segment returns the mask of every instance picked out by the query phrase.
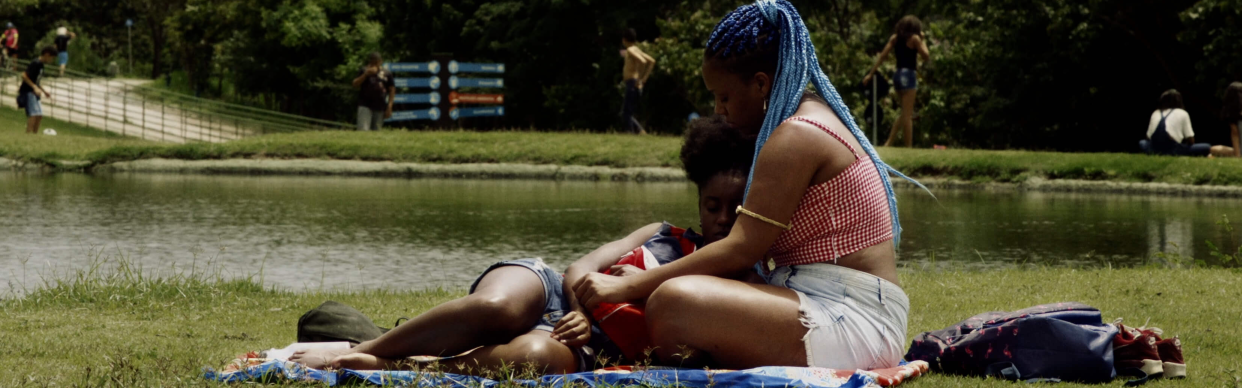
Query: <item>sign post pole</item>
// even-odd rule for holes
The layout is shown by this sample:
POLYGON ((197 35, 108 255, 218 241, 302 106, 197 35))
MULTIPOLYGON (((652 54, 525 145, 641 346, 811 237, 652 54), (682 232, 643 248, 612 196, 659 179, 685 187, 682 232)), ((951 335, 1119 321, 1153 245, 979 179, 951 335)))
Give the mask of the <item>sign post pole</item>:
POLYGON ((132 76, 133 72, 133 66, 132 43, 132 27, 133 23, 132 19, 127 19, 125 23, 128 31, 128 42, 129 72, 132 76))

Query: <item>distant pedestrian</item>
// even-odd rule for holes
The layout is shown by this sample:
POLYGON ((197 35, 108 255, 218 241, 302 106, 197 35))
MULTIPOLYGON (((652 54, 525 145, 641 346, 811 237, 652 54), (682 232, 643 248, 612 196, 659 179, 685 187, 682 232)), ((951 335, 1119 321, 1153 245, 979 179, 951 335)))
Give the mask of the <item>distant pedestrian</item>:
POLYGON ((51 64, 57 58, 57 51, 55 47, 50 46, 43 48, 38 61, 32 61, 21 76, 22 83, 18 91, 17 102, 18 108, 24 108, 28 117, 26 133, 37 134, 43 114, 40 99, 45 98, 51 100, 51 96, 40 84, 44 72, 45 64, 51 64))
POLYGON ((1212 153, 1217 156, 1242 157, 1242 145, 1240 142, 1239 130, 1242 129, 1242 82, 1233 82, 1227 87, 1223 101, 1223 106, 1220 114, 1221 119, 1225 121, 1230 129, 1230 135, 1232 147, 1228 155, 1212 153))
POLYGON ((76 38, 76 34, 70 31, 65 27, 62 26, 57 29, 57 35, 54 40, 58 53, 58 57, 57 62, 59 66, 59 76, 63 77, 69 58, 68 45, 71 40, 76 38))
POLYGON ((656 61, 637 46, 637 37, 634 29, 626 29, 622 34, 622 44, 624 48, 623 54, 624 58, 623 77, 626 89, 621 113, 622 127, 627 132, 639 134, 644 134, 645 132, 636 116, 641 98, 642 89, 655 67, 656 61))
POLYGON ((895 26, 893 34, 884 48, 879 55, 875 64, 864 78, 863 84, 868 85, 877 69, 886 59, 890 52, 895 52, 897 64, 897 69, 894 75, 894 82, 901 104, 901 111, 899 119, 895 122, 888 138, 884 146, 891 146, 899 132, 903 132, 904 147, 912 147, 913 139, 913 118, 917 85, 917 56, 921 56, 925 63, 931 61, 930 53, 926 43, 926 37, 923 32, 921 20, 912 15, 907 15, 899 20, 895 26))
POLYGON ((360 72, 359 76, 352 81, 353 88, 360 89, 357 118, 357 129, 361 131, 378 130, 382 128, 383 120, 392 116, 396 90, 394 77, 392 73, 382 68, 382 58, 379 52, 372 52, 368 57, 367 62, 360 72))
POLYGON ((2 35, 0 35, 0 48, 3 52, 3 59, 8 60, 9 66, 12 70, 16 70, 17 68, 16 60, 18 59, 19 39, 19 33, 13 23, 7 21, 6 25, 6 29, 2 35))
POLYGON ((1180 92, 1174 89, 1170 89, 1162 94, 1159 101, 1159 108, 1151 114, 1147 133, 1147 140, 1140 141, 1140 148, 1149 153, 1162 155, 1185 156, 1206 156, 1220 150, 1207 143, 1196 143, 1190 116, 1185 110, 1180 92))

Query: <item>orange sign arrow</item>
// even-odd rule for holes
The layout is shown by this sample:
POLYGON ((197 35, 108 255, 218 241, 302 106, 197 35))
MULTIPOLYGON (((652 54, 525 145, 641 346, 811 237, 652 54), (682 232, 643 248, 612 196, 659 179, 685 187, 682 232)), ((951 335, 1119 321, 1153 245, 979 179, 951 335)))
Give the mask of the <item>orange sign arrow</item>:
POLYGON ((464 93, 450 92, 449 97, 449 102, 454 105, 461 104, 504 104, 504 96, 501 94, 468 94, 464 93))

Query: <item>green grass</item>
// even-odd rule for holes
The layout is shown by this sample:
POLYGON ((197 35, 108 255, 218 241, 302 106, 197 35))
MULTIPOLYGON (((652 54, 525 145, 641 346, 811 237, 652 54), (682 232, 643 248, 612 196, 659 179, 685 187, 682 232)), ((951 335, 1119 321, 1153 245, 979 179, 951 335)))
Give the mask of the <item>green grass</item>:
POLYGON ((1098 153, 1076 153, 1015 151, 896 149, 880 149, 881 157, 893 167, 912 176, 944 176, 976 181, 1020 182, 1030 178, 1101 180, 1132 182, 1156 182, 1206 185, 1242 185, 1242 159, 1226 158, 1209 159, 1205 158, 1155 156, 1139 154, 1098 153))
MULTIPOLYGON (((36 279, 15 280, 35 288, 23 297, 0 300, 0 372, 0 386, 34 385, 45 386, 212 386, 199 375, 203 367, 219 367, 243 352, 283 346, 294 341, 297 317, 328 298, 350 304, 382 324, 390 324, 402 316, 411 316, 463 293, 436 291, 292 292, 265 289, 256 282, 261 276, 231 281, 222 269, 189 271, 160 278, 145 276, 143 271, 95 251, 92 268, 50 280, 36 279)), ((1238 322, 1242 315, 1242 269, 1170 269, 1152 268, 1084 270, 1035 268, 984 272, 941 272, 907 271, 900 277, 912 303, 908 335, 943 328, 971 315, 991 310, 1013 310, 1041 303, 1077 301, 1100 307, 1107 321, 1120 316, 1136 326, 1148 322, 1182 338, 1190 375, 1188 380, 1151 382, 1152 387, 1237 387, 1242 376, 1242 326, 1238 322)), ((911 381, 908 387, 1013 387, 1012 383, 934 374, 911 381)), ((1121 380, 1108 385, 1121 386, 1121 380)))
POLYGON ((445 163, 520 163, 630 167, 664 166, 675 167, 680 165, 678 154, 681 144, 680 138, 656 136, 640 137, 629 135, 580 133, 438 131, 417 132, 391 131, 364 133, 349 131, 324 131, 266 135, 220 144, 197 143, 182 145, 119 146, 96 152, 90 156, 92 161, 107 162, 157 157, 183 159, 265 158, 312 158, 381 161, 445 163))
MULTIPOLYGON (((49 119, 44 126, 55 128, 63 135, 55 137, 23 135, 24 118, 20 111, 0 107, 0 155, 13 159, 40 161, 71 159, 102 163, 150 158, 165 158, 194 160, 240 158, 298 158, 443 163, 520 163, 630 167, 679 167, 680 138, 669 136, 637 136, 616 134, 514 131, 482 132, 458 131, 387 131, 367 133, 348 131, 305 132, 267 135, 220 144, 202 143, 175 145, 120 138, 107 133, 49 119)), ((964 150, 935 150, 886 148, 879 151, 884 160, 897 169, 915 177, 949 177, 978 182, 1021 182, 1031 178, 1100 180, 1130 182, 1154 182, 1205 185, 1242 185, 1242 160, 1150 156, 1137 154, 964 150)))
POLYGON ((66 159, 73 160, 84 160, 92 153, 118 146, 153 144, 152 143, 51 118, 44 118, 39 129, 41 133, 44 128, 51 128, 57 130, 58 136, 30 135, 25 133, 27 119, 22 111, 9 108, 0 108, 0 157, 40 162, 54 163, 58 160, 66 159))

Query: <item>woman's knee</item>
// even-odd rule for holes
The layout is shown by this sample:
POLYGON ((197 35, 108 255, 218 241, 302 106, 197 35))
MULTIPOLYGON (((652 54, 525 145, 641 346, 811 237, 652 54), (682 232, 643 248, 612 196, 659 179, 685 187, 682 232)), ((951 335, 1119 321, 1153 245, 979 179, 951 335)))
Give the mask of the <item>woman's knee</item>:
POLYGON ((687 317, 694 315, 696 310, 705 303, 704 294, 709 286, 707 283, 713 278, 704 276, 686 276, 669 280, 660 285, 649 297, 645 306, 648 327, 651 332, 653 341, 658 345, 672 341, 677 342, 688 326, 687 317))
POLYGON ((519 337, 512 342, 509 347, 509 353, 510 362, 521 363, 518 368, 530 368, 542 373, 574 373, 578 368, 576 356, 571 348, 548 337, 528 335, 519 337))
POLYGON ((474 316, 479 318, 481 322, 487 324, 491 329, 506 332, 523 332, 528 330, 538 318, 541 311, 532 311, 528 298, 500 293, 480 293, 467 296, 468 308, 474 316))

